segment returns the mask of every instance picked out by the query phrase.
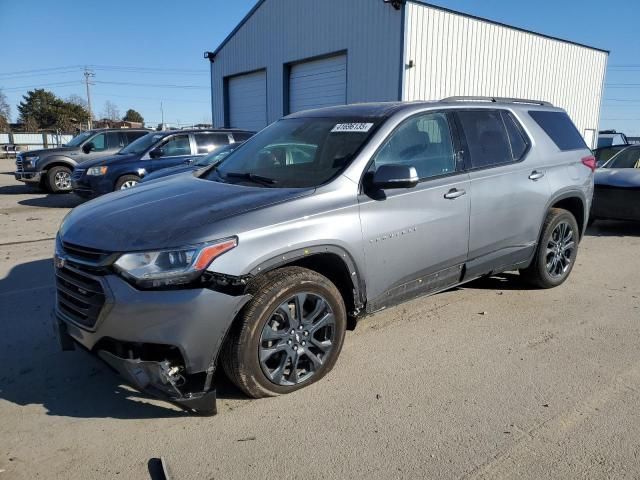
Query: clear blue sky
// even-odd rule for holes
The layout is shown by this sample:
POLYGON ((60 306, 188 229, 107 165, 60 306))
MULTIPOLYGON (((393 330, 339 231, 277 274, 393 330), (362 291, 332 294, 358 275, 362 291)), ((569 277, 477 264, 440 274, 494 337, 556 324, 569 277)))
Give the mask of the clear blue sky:
MULTIPOLYGON (((0 0, 0 29, 4 41, 0 53, 0 86, 10 100, 14 120, 17 115, 16 105, 29 86, 42 86, 65 98, 73 93, 85 97, 81 68, 20 76, 7 74, 11 72, 88 64, 112 67, 145 67, 147 71, 126 71, 110 68, 96 70, 95 82, 114 82, 140 84, 145 86, 99 83, 92 87, 94 110, 100 115, 107 100, 114 102, 122 114, 128 107, 140 111, 148 122, 157 122, 161 120, 160 101, 163 100, 165 121, 175 123, 197 123, 210 121, 208 62, 201 57, 204 50, 213 50, 235 26, 254 4, 254 0, 223 0, 163 2, 145 0, 97 2, 26 0, 0 0), (174 85, 178 87, 160 87, 151 85, 174 85)), ((606 2, 590 0, 544 0, 524 2, 509 0, 441 0, 432 2, 453 9, 606 49, 611 51, 601 123, 601 128, 615 128, 640 136, 640 69, 640 41, 638 16, 640 9, 633 1, 615 0, 606 2)))

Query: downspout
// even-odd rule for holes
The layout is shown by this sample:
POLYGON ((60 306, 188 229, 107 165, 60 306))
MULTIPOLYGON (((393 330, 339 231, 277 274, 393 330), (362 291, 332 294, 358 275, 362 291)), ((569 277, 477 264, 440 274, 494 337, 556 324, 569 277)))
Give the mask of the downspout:
POLYGON ((204 58, 209 60, 210 74, 210 92, 211 114, 211 125, 215 127, 215 114, 214 91, 213 66, 215 57, 214 53, 207 50, 204 54, 204 58))

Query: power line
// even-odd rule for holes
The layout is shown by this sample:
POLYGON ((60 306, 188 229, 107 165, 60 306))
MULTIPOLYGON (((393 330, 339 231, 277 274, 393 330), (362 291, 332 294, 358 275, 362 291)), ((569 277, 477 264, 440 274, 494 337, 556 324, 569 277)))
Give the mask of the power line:
POLYGON ((82 82, 78 81, 72 81, 52 83, 46 83, 30 85, 23 86, 17 87, 2 88, 3 92, 4 91, 27 90, 32 88, 53 87, 59 87, 75 85, 78 85, 82 82))
MULTIPOLYGON (((210 73, 206 70, 186 69, 181 68, 155 67, 126 66, 106 65, 86 65, 86 67, 95 70, 134 73, 164 74, 169 75, 207 75, 210 73)), ((83 70, 84 66, 80 65, 71 65, 73 66, 56 67, 0 73, 0 78, 18 78, 32 76, 39 76, 43 75, 71 73, 83 70)))
POLYGON ((166 88, 170 88, 193 89, 208 89, 211 88, 207 86, 193 85, 188 85, 166 84, 151 84, 141 83, 125 82, 103 81, 97 81, 94 83, 103 84, 107 84, 129 86, 143 87, 166 88))

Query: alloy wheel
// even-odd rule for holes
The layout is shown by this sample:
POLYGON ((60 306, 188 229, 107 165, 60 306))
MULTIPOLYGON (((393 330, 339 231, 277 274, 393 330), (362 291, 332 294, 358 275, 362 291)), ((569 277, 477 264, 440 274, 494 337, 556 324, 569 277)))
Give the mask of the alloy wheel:
POLYGON ((55 173, 54 181, 56 186, 59 190, 67 190, 71 189, 70 173, 65 171, 60 171, 55 173))
POLYGON ((321 369, 333 349, 336 332, 334 314, 327 300, 321 296, 314 293, 303 292, 294 295, 281 304, 272 312, 261 333, 259 351, 259 361, 263 372, 272 383, 285 386, 297 385, 308 380, 321 369))
POLYGON ((121 185, 120 190, 125 190, 133 187, 137 185, 139 182, 133 180, 129 180, 127 181, 126 181, 121 185))
POLYGON ((566 222, 560 222, 554 229, 548 241, 546 251, 546 267, 548 272, 551 277, 556 278, 563 276, 568 271, 574 256, 576 244, 572 227, 566 222))

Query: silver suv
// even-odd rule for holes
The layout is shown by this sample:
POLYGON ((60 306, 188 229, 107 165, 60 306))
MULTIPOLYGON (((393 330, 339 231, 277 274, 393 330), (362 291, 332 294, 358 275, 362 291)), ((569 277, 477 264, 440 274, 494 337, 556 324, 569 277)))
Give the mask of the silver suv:
POLYGON ((56 323, 64 349, 78 343, 103 358, 137 387, 198 412, 215 412, 215 376, 221 364, 228 377, 251 398, 289 393, 321 379, 336 364, 347 328, 362 317, 417 296, 438 292, 484 276, 515 269, 533 285, 546 289, 564 283, 573 268, 590 207, 595 159, 565 112, 544 102, 494 98, 452 98, 437 102, 367 104, 327 108, 293 114, 269 126, 215 166, 105 196, 75 208, 65 219, 57 236, 55 259, 57 286, 56 323))

